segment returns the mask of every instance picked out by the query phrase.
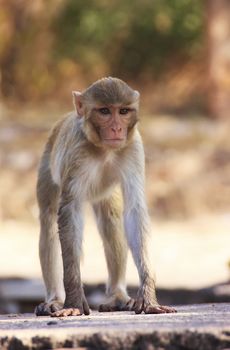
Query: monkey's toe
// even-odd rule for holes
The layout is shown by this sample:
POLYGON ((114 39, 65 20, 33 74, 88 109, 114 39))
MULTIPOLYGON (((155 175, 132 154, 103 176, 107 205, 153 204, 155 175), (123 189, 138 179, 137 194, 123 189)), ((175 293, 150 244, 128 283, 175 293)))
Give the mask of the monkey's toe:
POLYGON ((163 310, 167 313, 177 313, 177 310, 172 307, 166 306, 159 306, 161 310, 163 310))
POLYGON ((143 310, 145 314, 156 314, 167 313, 167 311, 163 308, 157 305, 146 305, 148 306, 144 307, 144 310, 143 310))
POLYGON ((177 311, 173 308, 172 307, 156 305, 152 306, 153 305, 149 305, 144 308, 144 313, 149 314, 154 314, 171 313, 176 313, 177 311))
POLYGON ((126 300, 122 300, 116 299, 112 301, 104 304, 101 304, 99 307, 99 312, 106 312, 123 311, 131 311, 133 307, 134 301, 135 303, 134 299, 129 299, 128 302, 126 300))
POLYGON ((83 310, 79 308, 64 308, 62 309, 52 313, 51 316, 52 317, 58 317, 75 316, 79 316, 83 314, 83 310))
POLYGON ((63 308, 63 304, 62 302, 57 300, 57 301, 48 302, 44 302, 38 305, 35 309, 35 314, 38 316, 48 316, 57 311, 63 308))
POLYGON ((168 306, 162 306, 156 303, 157 304, 154 304, 147 302, 146 301, 144 298, 140 298, 136 300, 134 305, 133 308, 136 314, 140 314, 142 311, 146 314, 155 314, 170 313, 174 313, 178 312, 173 308, 168 306))

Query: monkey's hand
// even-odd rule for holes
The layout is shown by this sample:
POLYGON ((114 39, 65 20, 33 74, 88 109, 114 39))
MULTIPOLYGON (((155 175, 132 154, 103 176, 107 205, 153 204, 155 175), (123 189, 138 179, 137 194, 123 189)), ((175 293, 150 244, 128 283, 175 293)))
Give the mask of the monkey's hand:
POLYGON ((177 312, 174 308, 167 306, 162 306, 158 304, 155 294, 155 288, 152 288, 152 286, 144 286, 146 287, 141 287, 139 291, 133 307, 133 312, 134 310, 136 314, 141 314, 139 313, 144 312, 146 314, 154 314, 169 313, 173 313, 177 312))
POLYGON ((69 304, 66 307, 66 303, 63 308, 59 310, 52 313, 51 316, 52 317, 56 317, 75 316, 79 316, 85 314, 85 315, 89 315, 90 314, 90 310, 87 302, 85 296, 83 296, 82 301, 75 303, 72 304, 74 305, 69 304))
POLYGON ((39 304, 35 309, 35 314, 38 316, 46 316, 50 315, 55 312, 63 308, 63 302, 62 302, 59 300, 53 300, 49 302, 44 302, 39 304))

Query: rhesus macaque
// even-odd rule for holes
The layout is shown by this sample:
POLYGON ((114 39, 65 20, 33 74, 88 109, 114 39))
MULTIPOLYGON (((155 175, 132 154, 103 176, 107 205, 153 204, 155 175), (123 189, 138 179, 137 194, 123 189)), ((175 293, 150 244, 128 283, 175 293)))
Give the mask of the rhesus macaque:
POLYGON ((99 311, 133 310, 137 313, 164 313, 175 312, 173 308, 159 305, 156 298, 154 279, 150 272, 146 254, 146 237, 149 227, 149 222, 144 193, 144 152, 141 138, 137 128, 139 100, 139 93, 117 78, 108 77, 97 81, 82 92, 72 92, 75 110, 55 126, 50 136, 43 155, 40 167, 37 188, 37 194, 40 211, 40 260, 47 293, 45 302, 37 306, 35 311, 37 315, 63 316, 89 314, 90 310, 86 300, 81 280, 80 264, 83 224, 82 206, 85 201, 90 201, 94 210, 100 235, 103 241, 109 276, 107 287, 107 302, 99 306, 99 311), (129 298, 126 290, 125 275, 128 246, 130 249, 139 274, 140 286, 136 300, 129 298))

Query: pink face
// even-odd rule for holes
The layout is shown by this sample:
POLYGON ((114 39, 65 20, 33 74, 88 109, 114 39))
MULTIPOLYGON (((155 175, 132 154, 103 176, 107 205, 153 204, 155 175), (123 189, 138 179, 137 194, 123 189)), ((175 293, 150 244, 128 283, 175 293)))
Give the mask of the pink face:
POLYGON ((136 114, 136 109, 123 106, 116 106, 113 105, 109 106, 101 106, 92 109, 94 110, 91 113, 91 120, 93 124, 98 131, 102 143, 110 147, 115 148, 120 147, 126 142, 129 128, 135 125, 137 119, 136 114))
POLYGON ((138 119, 139 98, 139 94, 137 91, 133 90, 126 84, 118 79, 106 78, 103 80, 95 83, 83 93, 77 91, 73 91, 73 98, 77 116, 84 119, 84 131, 88 140, 95 145, 101 147, 119 148, 124 147, 131 138, 133 133, 132 131, 138 119))

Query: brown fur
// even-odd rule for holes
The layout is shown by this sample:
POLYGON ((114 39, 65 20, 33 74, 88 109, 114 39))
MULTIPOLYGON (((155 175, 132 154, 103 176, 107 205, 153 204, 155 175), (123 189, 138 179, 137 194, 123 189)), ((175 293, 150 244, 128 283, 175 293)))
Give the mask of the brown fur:
POLYGON ((36 308, 36 315, 43 315, 62 316, 88 314, 89 309, 81 282, 80 261, 83 225, 82 204, 86 201, 90 201, 95 212, 99 231, 103 241, 109 276, 107 288, 107 301, 100 307, 100 311, 133 310, 137 313, 143 312, 151 313, 174 312, 170 308, 159 306, 156 299, 154 280, 149 269, 146 250, 146 236, 149 226, 149 220, 144 195, 144 153, 141 138, 137 129, 139 93, 131 89, 127 84, 116 78, 105 78, 92 85, 82 93, 74 93, 74 103, 77 111, 70 114, 55 126, 48 140, 41 162, 38 179, 37 192, 40 214, 41 231, 40 236, 40 258, 44 280, 47 292, 46 301, 36 308), (140 278, 140 287, 136 301, 130 299, 126 291, 125 276, 128 245, 131 250, 140 278), (110 109, 104 116, 98 107, 110 109), (124 116, 120 108, 128 108, 124 116), (109 136, 109 145, 107 140, 109 136))

